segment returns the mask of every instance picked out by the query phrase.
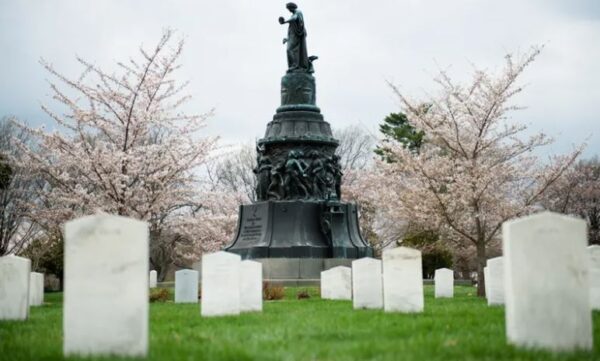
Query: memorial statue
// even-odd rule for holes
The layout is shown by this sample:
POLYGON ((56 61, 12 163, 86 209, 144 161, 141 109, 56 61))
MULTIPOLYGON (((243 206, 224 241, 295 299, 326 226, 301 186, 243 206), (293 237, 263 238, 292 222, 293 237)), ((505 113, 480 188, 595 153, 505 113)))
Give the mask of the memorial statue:
POLYGON ((292 15, 289 19, 279 18, 279 24, 288 24, 287 35, 283 42, 287 48, 287 70, 281 78, 281 102, 267 126, 264 137, 257 140, 255 174, 257 183, 256 190, 256 201, 240 206, 238 230, 235 237, 225 250, 238 254, 244 259, 278 259, 277 263, 263 263, 264 270, 275 278, 285 278, 284 271, 300 266, 314 268, 316 277, 326 267, 324 259, 333 258, 345 259, 347 265, 353 259, 373 256, 373 250, 360 233, 357 204, 341 201, 341 187, 343 175, 336 149, 340 142, 333 137, 330 124, 325 120, 317 103, 317 92, 313 66, 316 56, 307 56, 307 34, 303 14, 293 2, 285 5, 292 15), (271 264, 283 264, 280 268, 269 268, 271 264))
POLYGON ((285 7, 293 14, 287 21, 282 17, 279 18, 279 23, 282 24, 288 23, 288 37, 283 39, 283 43, 287 45, 287 50, 288 72, 301 71, 312 72, 312 60, 317 59, 313 55, 310 60, 307 54, 306 39, 307 33, 304 24, 304 20, 302 12, 297 10, 297 4, 289 2, 285 7))

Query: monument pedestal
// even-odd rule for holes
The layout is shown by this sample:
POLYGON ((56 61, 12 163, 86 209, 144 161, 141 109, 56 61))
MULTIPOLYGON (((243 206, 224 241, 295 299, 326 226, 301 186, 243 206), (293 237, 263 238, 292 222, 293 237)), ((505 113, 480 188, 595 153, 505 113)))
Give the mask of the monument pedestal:
MULTIPOLYGON (((354 259, 342 258, 259 258, 252 260, 262 263, 263 280, 273 285, 277 285, 297 287, 308 286, 320 286, 320 276, 321 272, 337 266, 344 266, 351 267, 351 264, 354 259)), ((201 262, 195 262, 192 268, 201 273, 201 262)), ((173 286, 172 282, 163 284, 160 286, 173 286)))
MULTIPOLYGON (((226 251, 239 254, 244 259, 288 258, 299 259, 316 259, 343 258, 354 259, 363 257, 372 256, 372 249, 361 236, 359 231, 356 205, 351 203, 305 200, 294 200, 290 201, 266 201, 240 206, 240 213, 238 224, 238 232, 233 242, 225 248, 226 251)), ((310 261, 302 263, 308 265, 310 261)))
POLYGON ((318 286, 320 283, 320 276, 321 272, 340 265, 350 267, 353 259, 338 258, 263 258, 261 259, 255 259, 255 261, 261 262, 263 267, 263 278, 265 281, 275 285, 292 286, 318 286))

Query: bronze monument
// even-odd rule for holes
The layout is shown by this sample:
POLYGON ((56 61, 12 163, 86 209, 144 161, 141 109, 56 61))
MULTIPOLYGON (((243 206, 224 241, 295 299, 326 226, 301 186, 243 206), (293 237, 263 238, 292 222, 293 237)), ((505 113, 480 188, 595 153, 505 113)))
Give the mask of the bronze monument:
MULTIPOLYGON (((317 56, 307 56, 306 31, 303 15, 294 3, 289 3, 285 6, 293 14, 289 19, 279 18, 279 23, 288 25, 288 36, 284 41, 287 47, 288 70, 281 80, 281 105, 267 126, 265 136, 257 142, 257 164, 254 171, 258 181, 256 203, 241 205, 237 235, 231 244, 226 247, 227 251, 240 254, 243 258, 264 259, 288 258, 306 262, 310 259, 314 260, 343 259, 349 260, 372 255, 374 251, 361 236, 358 224, 356 204, 341 202, 341 188, 342 172, 338 157, 335 152, 339 142, 333 138, 329 123, 325 121, 316 103, 316 90, 313 63, 317 56)), ((320 266, 316 265, 312 277, 320 266)), ((266 270, 267 278, 271 278, 266 270)))

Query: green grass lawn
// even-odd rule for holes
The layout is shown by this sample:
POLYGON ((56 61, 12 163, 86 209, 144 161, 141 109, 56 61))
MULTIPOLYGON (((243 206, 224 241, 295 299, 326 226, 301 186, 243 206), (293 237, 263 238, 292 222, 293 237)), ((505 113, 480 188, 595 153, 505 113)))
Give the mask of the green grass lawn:
MULTIPOLYGON (((298 301, 295 296, 298 289, 286 289, 286 300, 265 302, 263 313, 245 314, 238 317, 200 318, 199 305, 187 305, 170 303, 152 303, 150 309, 150 343, 149 360, 419 360, 600 360, 600 312, 594 312, 595 351, 554 355, 539 351, 526 351, 507 346, 504 329, 504 310, 500 307, 488 307, 483 299, 476 298, 472 287, 456 287, 454 299, 434 299, 432 287, 427 285, 424 314, 385 314, 381 311, 353 310, 351 301, 327 301, 319 299, 311 288, 312 298, 298 301)), ((62 360, 62 294, 46 294, 46 305, 32 308, 29 321, 23 322, 0 322, 0 360, 62 360)))

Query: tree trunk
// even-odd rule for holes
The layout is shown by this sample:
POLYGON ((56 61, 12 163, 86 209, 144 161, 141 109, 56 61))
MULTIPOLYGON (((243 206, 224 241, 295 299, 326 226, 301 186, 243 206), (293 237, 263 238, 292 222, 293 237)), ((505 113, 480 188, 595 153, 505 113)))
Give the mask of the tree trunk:
POLYGON ((584 214, 583 217, 588 219, 589 225, 589 232, 588 230, 589 238, 589 244, 591 245, 596 244, 600 244, 600 220, 599 211, 597 207, 590 207, 590 209, 587 213, 589 214, 584 214))
POLYGON ((167 265, 162 266, 164 267, 160 267, 160 269, 158 273, 158 279, 160 282, 164 282, 166 278, 169 268, 167 265))
POLYGON ((150 233, 150 263, 151 269, 157 271, 157 282, 164 282, 169 268, 173 261, 174 244, 166 242, 165 237, 159 229, 155 228, 151 228, 150 233))
POLYGON ((477 295, 480 297, 486 297, 485 290, 485 283, 486 281, 484 275, 484 268, 486 265, 487 260, 486 253, 486 248, 484 239, 478 239, 476 247, 477 253, 477 273, 478 277, 477 288, 477 295))

